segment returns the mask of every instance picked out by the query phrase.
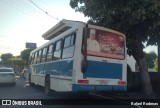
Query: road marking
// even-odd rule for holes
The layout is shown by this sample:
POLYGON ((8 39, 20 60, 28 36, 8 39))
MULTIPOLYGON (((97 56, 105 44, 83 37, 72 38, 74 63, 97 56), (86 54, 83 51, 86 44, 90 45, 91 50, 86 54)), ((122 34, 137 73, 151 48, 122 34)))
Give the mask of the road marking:
MULTIPOLYGON (((113 98, 104 96, 97 94, 93 93, 89 93, 89 94, 97 96, 102 98, 116 100, 113 98)), ((120 102, 130 105, 130 103, 123 101, 117 100, 120 102)), ((135 105, 137 108, 143 108, 143 107, 135 105)))

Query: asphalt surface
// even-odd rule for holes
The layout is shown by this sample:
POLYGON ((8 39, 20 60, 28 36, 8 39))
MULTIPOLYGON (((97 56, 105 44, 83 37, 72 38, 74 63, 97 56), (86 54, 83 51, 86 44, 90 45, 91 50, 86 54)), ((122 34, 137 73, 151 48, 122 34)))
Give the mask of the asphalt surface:
POLYGON ((40 86, 32 86, 34 87, 29 86, 28 81, 25 80, 25 79, 17 77, 16 84, 15 86, 6 84, 4 85, 0 85, 0 99, 10 99, 15 100, 13 99, 25 100, 30 99, 39 100, 44 99, 44 100, 48 101, 52 104, 52 100, 54 104, 53 105, 34 106, 23 106, 19 105, 13 106, 0 106, 0 108, 31 108, 29 107, 34 108, 100 108, 98 107, 107 108, 105 107, 112 108, 121 108, 119 107, 128 108, 141 108, 141 107, 126 105, 120 104, 113 100, 106 100, 102 97, 94 96, 96 95, 91 95, 91 93, 89 93, 89 95, 81 93, 60 93, 53 91, 48 95, 50 96, 45 95, 44 90, 44 88, 40 86), (110 103, 107 105, 104 102, 110 103), (45 99, 50 99, 48 100, 45 99), (96 102, 97 101, 99 102, 96 102))

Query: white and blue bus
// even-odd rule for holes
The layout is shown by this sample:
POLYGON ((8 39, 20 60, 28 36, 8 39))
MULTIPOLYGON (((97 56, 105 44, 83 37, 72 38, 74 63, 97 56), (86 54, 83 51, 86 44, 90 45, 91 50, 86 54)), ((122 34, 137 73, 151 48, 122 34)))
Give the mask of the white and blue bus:
POLYGON ((30 84, 37 84, 45 87, 45 92, 48 93, 50 89, 56 91, 64 92, 69 91, 75 92, 88 91, 127 91, 127 62, 126 39, 125 35, 117 31, 102 27, 88 24, 82 22, 66 20, 59 21, 59 23, 42 35, 43 39, 49 40, 47 43, 32 51, 30 55, 30 60, 31 62, 30 67, 30 71, 29 80, 30 84))

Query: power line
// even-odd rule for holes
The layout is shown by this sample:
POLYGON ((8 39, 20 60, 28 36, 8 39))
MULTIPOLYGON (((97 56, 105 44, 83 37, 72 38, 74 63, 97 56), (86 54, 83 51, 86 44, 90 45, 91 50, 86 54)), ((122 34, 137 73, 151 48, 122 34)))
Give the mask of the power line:
POLYGON ((23 6, 19 4, 15 1, 14 3, 10 0, 9 1, 5 0, 2 1, 6 3, 4 4, 6 4, 15 9, 17 9, 17 10, 22 12, 22 13, 35 18, 36 20, 37 18, 31 14, 31 12, 25 9, 24 6, 23 6))
POLYGON ((54 17, 47 12, 42 9, 32 1, 30 0, 29 0, 31 3, 43 12, 49 16, 57 20, 60 20, 58 18, 54 17))
MULTIPOLYGON (((28 3, 25 1, 21 2, 23 1, 17 1, 15 0, 14 4, 12 0, 7 1, 9 0, 4 0, 3 2, 13 8, 18 10, 19 11, 20 11, 25 14, 30 16, 36 19, 42 16, 42 13, 41 15, 39 14, 33 14, 37 12, 34 11, 36 11, 33 7, 31 7, 36 5, 34 2, 35 5, 33 5, 33 3, 31 3, 32 5, 32 6, 30 6, 26 4, 28 3), (29 8, 26 8, 27 7, 29 8)), ((46 15, 46 13, 44 10, 37 5, 36 7, 34 7, 40 11, 38 12, 43 12, 44 14, 44 11, 46 15), (38 6, 40 8, 37 8, 37 6, 38 6)), ((54 17, 49 14, 47 14, 49 17, 50 18, 55 18, 53 19, 60 20, 58 18, 54 17)), ((29 4, 30 2, 29 0, 28 0, 29 4)))
MULTIPOLYGON (((35 4, 39 4, 37 5, 39 6, 45 10, 47 10, 48 13, 52 14, 52 12, 56 13, 56 14, 60 14, 57 9, 53 8, 52 6, 51 10, 52 8, 52 11, 50 11, 50 6, 47 6, 49 5, 45 2, 43 1, 45 0, 39 0, 35 2, 37 3, 35 4)), ((62 17, 64 17, 65 16, 59 15, 58 16, 58 18, 61 19, 66 19, 62 17)))

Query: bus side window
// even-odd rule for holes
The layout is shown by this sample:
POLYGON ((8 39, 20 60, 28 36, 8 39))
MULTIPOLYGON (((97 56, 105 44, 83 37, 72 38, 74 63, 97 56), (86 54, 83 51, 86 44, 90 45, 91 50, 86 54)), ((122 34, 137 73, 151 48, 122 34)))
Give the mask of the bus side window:
POLYGON ((40 63, 41 61, 41 56, 42 50, 39 50, 39 54, 37 58, 37 63, 40 63))
POLYGON ((75 39, 75 35, 74 34, 66 37, 65 36, 64 43, 64 47, 62 55, 62 58, 68 58, 73 57, 74 49, 75 39))
POLYGON ((29 64, 33 64, 34 56, 34 54, 31 54, 29 58, 29 64))
POLYGON ((37 51, 36 63, 38 63, 39 53, 39 51, 37 51))
POLYGON ((32 62, 32 56, 29 56, 29 66, 32 62))
POLYGON ((34 56, 35 58, 35 54, 36 53, 32 54, 32 62, 30 63, 34 64, 34 58, 35 60, 34 56))
POLYGON ((76 33, 74 33, 71 37, 71 45, 75 45, 76 33))
POLYGON ((56 47, 55 45, 55 50, 53 56, 53 60, 56 60, 61 58, 61 54, 62 46, 62 40, 60 40, 55 43, 56 47))
POLYGON ((47 54, 46 61, 52 61, 53 48, 53 44, 52 44, 48 46, 47 50, 47 54))
POLYGON ((70 46, 71 40, 71 36, 67 36, 66 38, 65 36, 64 43, 64 48, 66 48, 70 46))
POLYGON ((37 52, 35 52, 34 59, 34 64, 36 64, 37 60, 37 52))
POLYGON ((46 57, 47 49, 46 47, 44 48, 43 49, 41 58, 41 62, 45 62, 46 61, 46 57))

